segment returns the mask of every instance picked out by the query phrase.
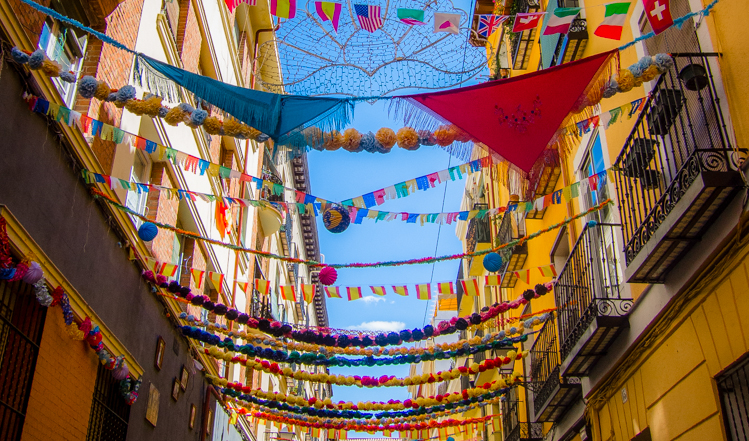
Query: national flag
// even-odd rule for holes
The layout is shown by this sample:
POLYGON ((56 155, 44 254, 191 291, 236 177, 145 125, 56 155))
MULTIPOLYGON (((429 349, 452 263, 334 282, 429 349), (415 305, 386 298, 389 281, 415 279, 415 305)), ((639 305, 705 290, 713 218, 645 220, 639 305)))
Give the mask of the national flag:
POLYGON ((486 276, 485 277, 485 285, 490 286, 500 286, 501 284, 501 275, 488 275, 486 276))
POLYGON ((243 292, 247 293, 248 288, 249 286, 249 282, 243 282, 237 281, 235 282, 243 292))
POLYGON ((397 8, 397 16, 399 20, 405 24, 410 25, 424 25, 424 11, 419 9, 415 9, 397 8))
POLYGON ((296 10, 296 0, 270 0, 271 14, 280 18, 294 19, 296 10))
POLYGON ((526 284, 530 284, 530 272, 527 270, 522 270, 520 271, 514 272, 515 276, 520 280, 525 282, 526 284))
POLYGON ((362 298, 362 294, 361 289, 360 287, 347 287, 347 293, 349 302, 350 301, 356 300, 362 298))
POLYGON ((208 278, 212 283, 214 287, 218 292, 222 292, 222 285, 224 278, 224 274, 208 271, 207 274, 208 274, 208 278))
POLYGON ((552 263, 551 265, 539 267, 540 273, 541 271, 542 276, 549 277, 556 277, 557 275, 555 268, 555 267, 552 263))
POLYGON ((340 3, 325 1, 315 1, 315 8, 318 15, 323 22, 327 21, 331 21, 333 28, 337 32, 342 5, 340 3))
POLYGON ((386 291, 384 286, 372 286, 370 287, 374 295, 382 296, 386 295, 386 291))
POLYGON ((517 33, 536 28, 539 24, 542 18, 545 14, 545 12, 538 12, 536 13, 518 13, 516 16, 512 31, 512 32, 517 33))
POLYGON ((361 28, 370 32, 374 32, 383 26, 383 22, 381 16, 381 9, 379 6, 363 5, 355 4, 354 8, 361 28))
POLYGON ((281 292, 281 296, 284 300, 291 301, 296 301, 296 290, 294 285, 282 285, 279 287, 281 292))
POLYGON ((168 263, 160 263, 160 265, 158 273, 165 276, 169 278, 173 277, 176 275, 176 271, 178 267, 177 265, 168 263))
POLYGON ((434 33, 441 32, 446 32, 454 34, 459 34, 460 32, 459 26, 461 16, 458 14, 446 13, 434 12, 434 33))
POLYGON ((202 289, 204 275, 206 271, 199 270, 194 268, 190 270, 195 286, 198 289, 202 289))
POLYGON ((256 0, 225 0, 226 5, 229 10, 230 14, 233 10, 241 4, 246 4, 250 6, 256 6, 256 0))
POLYGON ((431 284, 417 284, 416 287, 417 295, 417 299, 422 300, 427 300, 431 299, 431 284))
POLYGON ((453 284, 452 282, 440 282, 442 283, 438 283, 438 291, 440 295, 454 295, 453 284))
POLYGON ((605 5, 605 16, 603 22, 598 26, 594 32, 595 35, 604 38, 616 40, 620 40, 626 20, 627 15, 631 4, 630 2, 617 2, 615 3, 610 3, 605 5))
POLYGON ((316 288, 317 285, 313 284, 303 284, 301 285, 302 289, 302 294, 304 299, 307 303, 311 303, 314 299, 316 288))
POLYGON ((477 33, 482 36, 487 38, 497 30, 501 24, 509 18, 509 16, 488 14, 484 14, 479 16, 479 21, 477 33))
POLYGON ((478 279, 473 278, 473 279, 460 280, 462 285, 465 295, 475 297, 479 295, 479 290, 478 279))
POLYGON ((340 292, 338 287, 331 286, 328 286, 324 287, 326 294, 329 298, 341 298, 340 292))
POLYGON ((643 0, 644 11, 654 33, 657 35, 661 33, 674 24, 670 9, 670 0, 643 0))
POLYGON ((347 440, 347 430, 338 430, 338 439, 341 440, 347 440))
POLYGON ((408 293, 407 286, 394 286, 392 287, 395 293, 402 296, 408 296, 408 293))
POLYGON ((259 292, 264 295, 269 295, 270 291, 270 285, 269 281, 262 279, 255 279, 255 289, 259 292))
POLYGON ((497 417, 493 418, 492 419, 492 429, 494 433, 501 432, 502 430, 502 425, 501 420, 497 417))
POLYGON ((542 35, 563 34, 567 34, 574 19, 579 15, 581 8, 579 7, 573 7, 569 8, 558 8, 553 11, 549 17, 542 35))
POLYGON ((156 260, 148 257, 146 257, 146 265, 149 270, 151 270, 154 274, 158 274, 159 264, 160 263, 156 260))

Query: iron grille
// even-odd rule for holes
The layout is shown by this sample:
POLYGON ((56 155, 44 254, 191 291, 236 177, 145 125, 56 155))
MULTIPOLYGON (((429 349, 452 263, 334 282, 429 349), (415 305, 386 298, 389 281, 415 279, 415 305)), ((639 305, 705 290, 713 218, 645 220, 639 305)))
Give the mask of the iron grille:
POLYGON ((87 436, 87 441, 124 441, 127 436, 127 432, 130 408, 119 392, 119 382, 112 375, 112 371, 105 369, 103 365, 99 363, 87 436))
POLYGON ((260 292, 253 288, 252 292, 251 303, 250 308, 251 316, 258 319, 264 318, 265 319, 273 320, 272 310, 271 306, 269 302, 268 296, 262 295, 261 296, 260 292))
MULTIPOLYGON (((512 40, 512 53, 513 69, 518 70, 522 70, 527 69, 528 64, 537 32, 538 27, 519 33, 511 33, 510 37, 512 40)), ((515 0, 515 4, 519 13, 538 12, 540 8, 537 0, 515 0)))
POLYGON ((530 352, 531 358, 530 383, 528 386, 533 392, 534 409, 537 414, 556 386, 560 384, 560 360, 559 351, 557 345, 557 331, 556 320, 551 315, 544 324, 538 335, 530 352))
MULTIPOLYGON (((487 215, 486 215, 481 218, 474 218, 470 220, 466 236, 467 252, 471 253, 475 251, 478 243, 491 243, 491 221, 487 215)), ((488 204, 482 203, 475 203, 472 210, 488 210, 488 204)))
POLYGON ((721 375, 716 378, 718 386, 727 438, 730 441, 736 441, 749 439, 749 358, 745 358, 740 364, 721 375))
POLYGON ((19 282, 0 282, 0 441, 20 441, 34 373, 46 315, 46 309, 37 304, 32 285, 19 282))

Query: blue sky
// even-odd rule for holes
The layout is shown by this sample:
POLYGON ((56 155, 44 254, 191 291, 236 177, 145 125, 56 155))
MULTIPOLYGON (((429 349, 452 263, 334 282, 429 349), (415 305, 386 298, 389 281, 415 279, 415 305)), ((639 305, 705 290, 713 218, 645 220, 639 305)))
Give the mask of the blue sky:
MULTIPOLYGON (((459 260, 437 263, 432 277, 433 265, 419 265, 366 269, 339 269, 337 286, 361 286, 364 293, 375 301, 336 299, 329 299, 327 305, 331 328, 348 328, 379 321, 397 329, 423 327, 428 302, 415 299, 414 284, 456 280, 459 260), (409 297, 396 296, 389 287, 395 284, 409 284, 409 297), (371 296, 370 285, 385 285, 389 292, 385 297, 371 296)), ((447 154, 439 147, 422 147, 415 151, 406 151, 395 146, 389 154, 360 152, 351 153, 344 150, 319 152, 313 151, 308 154, 312 194, 330 200, 343 200, 456 165, 463 162, 447 154)), ((321 251, 327 263, 368 262, 434 256, 439 236, 438 255, 453 254, 461 251, 461 243, 455 233, 455 224, 439 226, 434 224, 407 224, 401 221, 381 222, 365 219, 362 224, 352 225, 343 233, 334 234, 327 231, 318 216, 318 233, 321 251)), ((426 213, 459 210, 465 181, 460 180, 440 185, 427 191, 420 191, 405 198, 386 202, 377 208, 386 211, 426 213)), ((397 131, 402 125, 388 119, 386 112, 387 103, 358 104, 352 126, 364 133, 388 126, 397 131)), ((366 389, 334 386, 334 401, 383 401, 408 398, 406 388, 376 388, 366 389)), ((380 376, 385 374, 403 377, 408 375, 408 365, 362 368, 332 368, 334 374, 380 376)))

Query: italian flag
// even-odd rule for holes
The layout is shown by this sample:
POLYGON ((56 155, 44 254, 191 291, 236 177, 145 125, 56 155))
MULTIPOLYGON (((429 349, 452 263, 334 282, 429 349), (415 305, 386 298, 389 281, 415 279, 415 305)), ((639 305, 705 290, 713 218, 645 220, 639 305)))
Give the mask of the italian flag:
POLYGON ((630 2, 619 2, 617 3, 610 3, 605 5, 605 17, 602 23, 598 26, 594 32, 595 35, 604 38, 616 40, 620 40, 621 38, 623 27, 626 21, 627 14, 630 6, 630 2))
POLYGON ((581 8, 577 7, 575 8, 556 8, 551 14, 544 30, 543 35, 562 34, 568 34, 571 23, 580 12, 581 8))

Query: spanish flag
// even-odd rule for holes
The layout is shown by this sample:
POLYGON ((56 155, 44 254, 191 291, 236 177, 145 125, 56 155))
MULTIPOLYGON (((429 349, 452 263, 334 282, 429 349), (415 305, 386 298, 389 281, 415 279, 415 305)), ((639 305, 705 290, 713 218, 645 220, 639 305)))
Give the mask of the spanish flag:
POLYGON ((255 279, 255 289, 264 295, 269 295, 270 291, 270 285, 269 281, 262 279, 255 279))
POLYGON ((402 296, 408 296, 407 286, 394 286, 392 287, 395 293, 402 296))
POLYGON ((173 264, 165 263, 160 263, 159 271, 159 274, 163 275, 170 278, 175 276, 176 272, 178 266, 173 264))
POLYGON ((247 293, 248 288, 249 286, 249 282, 241 282, 237 281, 235 282, 243 292, 247 293))
POLYGON ((304 299, 307 303, 311 303, 312 302, 314 298, 316 285, 314 284, 302 284, 302 294, 304 299))
POLYGON ((347 430, 339 430, 338 433, 338 439, 341 440, 347 440, 347 430))
POLYGON ((324 289, 326 293, 329 298, 341 298, 340 292, 339 291, 339 287, 329 286, 325 286, 324 289))
POLYGON ((296 293, 295 286, 293 285, 283 285, 281 286, 280 287, 281 295, 284 300, 291 301, 296 301, 296 293))
POLYGON ((478 279, 473 278, 473 279, 460 280, 463 286, 464 292, 466 296, 478 296, 479 292, 478 279))
POLYGON ((556 277, 557 275, 555 268, 555 267, 552 263, 551 265, 539 267, 540 273, 541 271, 542 276, 547 277, 556 277))
POLYGON ((206 272, 194 268, 190 270, 192 275, 193 281, 197 289, 202 289, 204 275, 205 273, 206 272))
POLYGON ((452 282, 441 282, 443 283, 438 283, 438 288, 440 296, 441 295, 454 295, 453 284, 452 282))
POLYGON ((501 432, 502 430, 502 425, 500 419, 497 417, 493 418, 492 419, 492 429, 494 433, 501 432))
POLYGON ((222 285, 224 278, 224 274, 208 271, 207 274, 208 274, 208 278, 212 283, 214 287, 218 292, 222 292, 222 285))
POLYGON ((526 269, 527 270, 524 270, 518 271, 514 273, 516 277, 520 280, 525 282, 526 284, 530 284, 530 271, 526 269))
POLYGON ((501 284, 501 275, 488 275, 486 276, 485 277, 485 284, 488 286, 500 286, 501 284))
POLYGON ((348 300, 350 301, 355 300, 362 298, 362 294, 361 289, 360 287, 347 287, 348 300))
POLYGON ((384 286, 372 286, 370 287, 374 295, 382 296, 386 295, 386 291, 384 286))
POLYGON ((427 300, 431 299, 431 285, 429 284, 418 284, 416 285, 417 293, 417 299, 422 300, 427 300))

